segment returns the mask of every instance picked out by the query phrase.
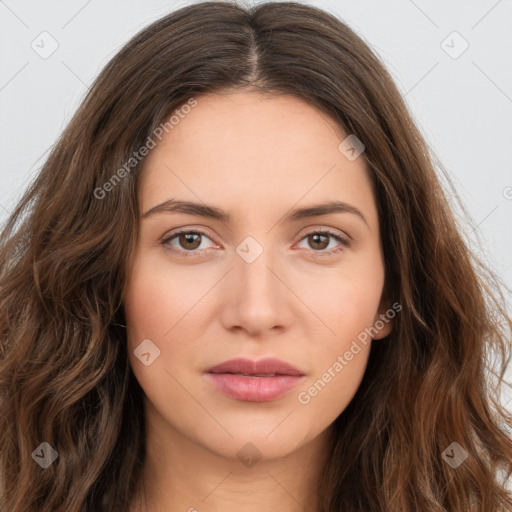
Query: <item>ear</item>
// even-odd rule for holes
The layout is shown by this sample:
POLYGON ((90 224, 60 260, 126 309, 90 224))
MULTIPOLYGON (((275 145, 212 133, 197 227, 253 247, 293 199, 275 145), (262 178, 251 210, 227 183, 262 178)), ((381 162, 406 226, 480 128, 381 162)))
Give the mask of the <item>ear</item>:
POLYGON ((379 309, 374 319, 372 332, 373 332, 372 338, 377 340, 386 337, 392 332, 394 324, 394 318, 396 315, 403 307, 396 301, 391 307, 386 300, 384 304, 382 301, 379 309))

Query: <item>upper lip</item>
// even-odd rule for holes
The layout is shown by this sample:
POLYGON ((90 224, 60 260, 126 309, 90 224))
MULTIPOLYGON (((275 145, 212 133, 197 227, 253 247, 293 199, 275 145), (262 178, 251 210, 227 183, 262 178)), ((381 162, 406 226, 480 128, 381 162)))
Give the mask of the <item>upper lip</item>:
POLYGON ((305 374, 287 362, 274 358, 266 358, 255 361, 243 358, 235 358, 216 365, 205 371, 208 373, 228 373, 233 374, 240 373, 246 375, 264 375, 273 374, 280 375, 301 376, 305 374))

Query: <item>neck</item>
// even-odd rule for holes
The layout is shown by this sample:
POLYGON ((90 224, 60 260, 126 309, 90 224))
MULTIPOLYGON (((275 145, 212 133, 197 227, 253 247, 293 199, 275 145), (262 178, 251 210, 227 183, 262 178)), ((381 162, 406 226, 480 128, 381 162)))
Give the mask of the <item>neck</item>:
MULTIPOLYGON (((244 465, 236 455, 231 459, 215 453, 195 440, 191 440, 167 423, 148 402, 146 409, 146 457, 143 475, 134 500, 133 512, 163 512, 174 510, 188 512, 204 512, 220 510, 224 512, 260 512, 264 510, 279 510, 283 512, 302 512, 306 510, 313 512, 318 510, 318 485, 331 448, 331 426, 312 441, 283 457, 271 459, 262 458, 255 463, 249 458, 244 465)), ((250 457, 251 447, 246 449, 250 457)))

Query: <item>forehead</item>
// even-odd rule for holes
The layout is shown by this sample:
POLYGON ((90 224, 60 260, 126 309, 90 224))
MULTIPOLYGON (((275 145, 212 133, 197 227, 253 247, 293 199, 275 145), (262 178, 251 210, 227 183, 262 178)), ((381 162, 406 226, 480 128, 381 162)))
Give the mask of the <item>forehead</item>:
POLYGON ((184 114, 173 115, 173 124, 163 135, 162 140, 148 158, 148 164, 162 156, 166 152, 181 153, 180 156, 191 151, 192 147, 203 150, 193 156, 200 157, 206 153, 215 154, 217 161, 224 155, 225 159, 255 157, 258 161, 270 158, 280 159, 284 154, 290 160, 292 152, 297 158, 306 156, 322 146, 332 145, 343 138, 341 128, 328 116, 299 98, 291 95, 280 95, 276 96, 251 92, 229 92, 208 94, 195 99, 197 103, 184 114))
MULTIPOLYGON (((373 196, 364 158, 360 157, 351 162, 338 148, 346 136, 334 120, 299 98, 291 95, 273 96, 250 92, 207 94, 196 98, 197 104, 175 119, 180 119, 161 138, 146 157, 140 181, 139 199, 144 212, 156 204, 172 197, 218 205, 229 210, 226 204, 262 212, 262 208, 273 208, 280 204, 282 208, 302 202, 308 203, 320 200, 337 200, 349 202, 373 203, 373 196)), ((367 211, 375 206, 366 204, 367 211)))

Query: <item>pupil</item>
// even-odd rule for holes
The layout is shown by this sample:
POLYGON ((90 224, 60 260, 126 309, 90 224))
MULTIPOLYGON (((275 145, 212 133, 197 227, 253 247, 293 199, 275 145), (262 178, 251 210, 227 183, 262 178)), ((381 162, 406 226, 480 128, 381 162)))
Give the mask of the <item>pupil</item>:
POLYGON ((186 234, 182 235, 182 240, 179 242, 185 241, 185 243, 181 245, 186 248, 190 248, 194 249, 198 247, 201 243, 197 243, 199 239, 199 235, 198 234, 188 233, 190 234, 186 234), (194 246, 190 247, 186 245, 190 243, 194 246), (195 246, 194 243, 193 237, 197 237, 195 241, 195 246))
MULTIPOLYGON (((181 242, 185 242, 181 245, 188 248, 196 249, 199 245, 198 241, 200 238, 200 234, 189 233, 187 234, 181 235, 181 242), (192 247, 187 247, 187 244, 192 244, 192 247), (195 241, 193 240, 195 236, 195 241)), ((322 246, 316 248, 323 249, 326 247, 325 243, 328 237, 322 234, 314 234, 309 236, 313 239, 313 245, 318 244, 322 246), (323 245, 320 240, 323 238, 323 245)), ((328 241, 327 244, 328 246, 328 241)))
MULTIPOLYGON (((314 241, 313 244, 320 243, 322 242, 318 242, 318 237, 326 239, 323 241, 327 240, 327 236, 322 234, 314 234, 310 236, 312 236, 314 241)), ((324 249, 326 246, 324 242, 323 247, 319 247, 322 249, 324 249)), ((328 246, 328 243, 327 244, 328 246)))

